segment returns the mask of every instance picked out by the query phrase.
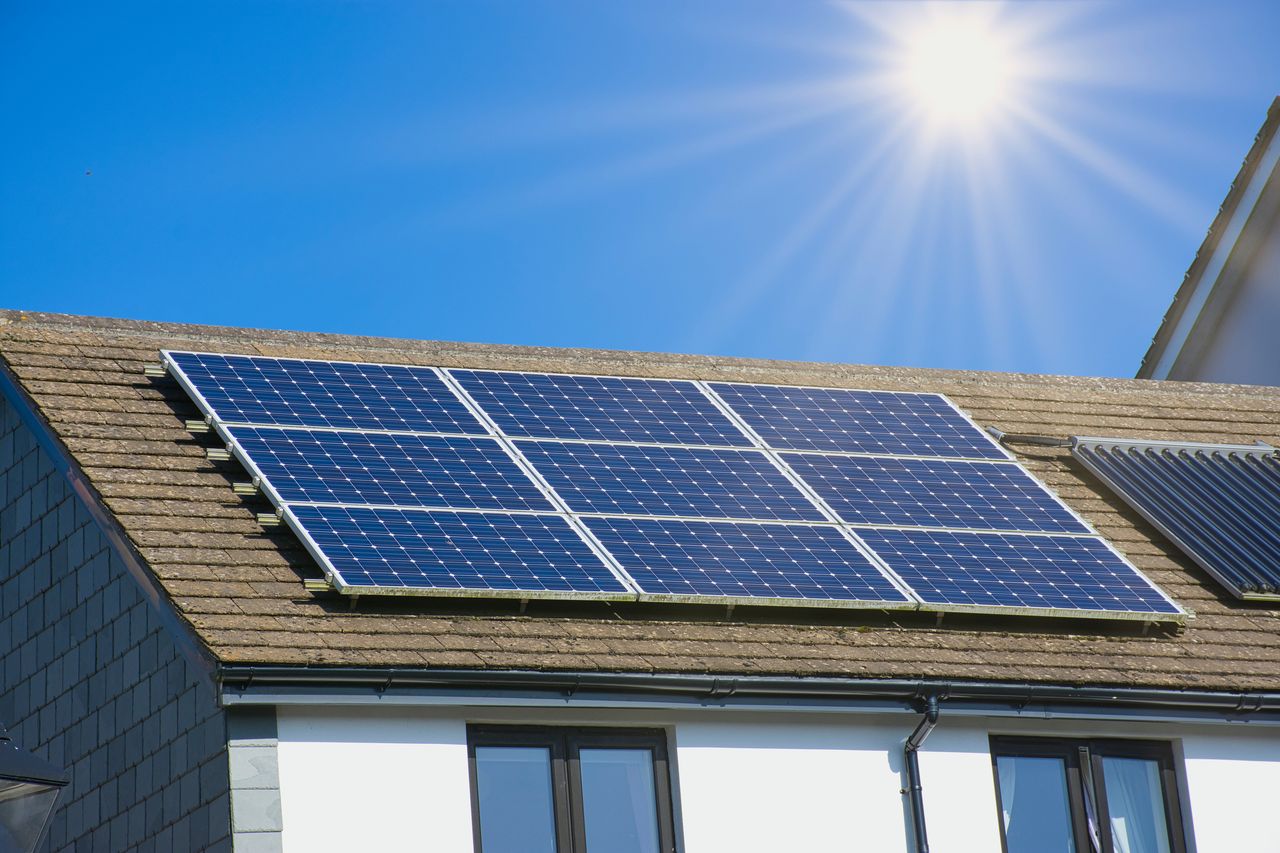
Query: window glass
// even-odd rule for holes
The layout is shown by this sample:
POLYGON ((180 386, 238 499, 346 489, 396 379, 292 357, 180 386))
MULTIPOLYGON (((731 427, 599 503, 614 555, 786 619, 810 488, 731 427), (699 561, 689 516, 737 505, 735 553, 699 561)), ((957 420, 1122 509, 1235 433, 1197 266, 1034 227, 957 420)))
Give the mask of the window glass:
POLYGON ((481 746, 475 750, 480 829, 484 853, 557 853, 550 750, 544 747, 519 747, 481 746))
POLYGON ((1116 853, 1170 853, 1170 847, 1159 765, 1155 760, 1137 758, 1103 756, 1102 763, 1112 842, 1116 853))
POLYGON ((0 853, 30 850, 41 836, 52 805, 59 793, 58 787, 0 779, 0 853))
POLYGON ((658 853, 659 847, 654 776, 651 751, 646 749, 600 748, 582 748, 579 754, 587 853, 658 853))
POLYGON ((1008 853, 1073 853, 1075 846, 1067 788, 1065 763, 1061 758, 1022 756, 998 756, 997 765, 1003 825, 1008 853))

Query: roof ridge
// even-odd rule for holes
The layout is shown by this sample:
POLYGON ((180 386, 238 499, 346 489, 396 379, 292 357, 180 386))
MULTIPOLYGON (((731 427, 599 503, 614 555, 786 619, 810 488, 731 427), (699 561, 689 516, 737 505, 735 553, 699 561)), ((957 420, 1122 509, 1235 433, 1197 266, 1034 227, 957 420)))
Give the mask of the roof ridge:
MULTIPOLYGON (((209 348, 209 344, 243 346, 265 355, 274 347, 342 351, 329 357, 340 361, 362 352, 375 362, 383 354, 449 362, 460 356, 503 357, 516 361, 585 362, 577 372, 611 372, 623 367, 626 374, 664 375, 676 369, 698 373, 697 379, 771 382, 765 375, 753 379, 741 374, 795 373, 800 385, 830 377, 843 385, 862 378, 888 382, 900 377, 970 385, 1011 382, 1023 385, 1061 386, 1068 384, 1084 389, 1173 393, 1280 396, 1278 387, 1195 382, 1175 382, 1126 378, 970 370, 605 349, 463 342, 177 323, 7 309, 0 309, 0 335, 21 327, 63 332, 153 338, 168 348, 176 341, 190 341, 193 348, 209 348), (722 375, 726 368, 740 373, 732 380, 722 375)), ((327 358, 321 352, 298 357, 327 358)))

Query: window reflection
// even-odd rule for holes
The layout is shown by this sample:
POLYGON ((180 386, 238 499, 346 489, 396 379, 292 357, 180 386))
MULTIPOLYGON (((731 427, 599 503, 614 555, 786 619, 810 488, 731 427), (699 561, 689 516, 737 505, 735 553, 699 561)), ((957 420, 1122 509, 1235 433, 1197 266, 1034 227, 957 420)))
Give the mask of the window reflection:
POLYGON ((553 802, 550 749, 542 747, 477 747, 475 753, 481 839, 485 853, 557 853, 553 802))
POLYGON ((658 853, 659 847, 652 756, 648 749, 596 748, 583 748, 579 754, 587 853, 658 853))
POLYGON ((1102 758, 1103 771, 1112 841, 1116 853, 1169 853, 1170 849, 1159 766, 1156 761, 1138 758, 1106 756, 1102 758))
POLYGON ((996 759, 1003 823, 1008 853, 1073 853, 1075 846, 1067 791, 1065 762, 1060 758, 1019 756, 1001 756, 996 759))

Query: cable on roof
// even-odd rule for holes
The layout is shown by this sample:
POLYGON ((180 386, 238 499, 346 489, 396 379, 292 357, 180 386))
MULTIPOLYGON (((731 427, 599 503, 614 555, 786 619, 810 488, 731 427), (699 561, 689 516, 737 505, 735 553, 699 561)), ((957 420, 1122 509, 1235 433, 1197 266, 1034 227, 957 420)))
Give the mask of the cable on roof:
POLYGON ((1018 444, 1023 444, 1050 447, 1070 447, 1074 443, 1070 437, 1061 437, 1031 434, 1007 433, 993 426, 989 426, 985 428, 1001 445, 1018 444))

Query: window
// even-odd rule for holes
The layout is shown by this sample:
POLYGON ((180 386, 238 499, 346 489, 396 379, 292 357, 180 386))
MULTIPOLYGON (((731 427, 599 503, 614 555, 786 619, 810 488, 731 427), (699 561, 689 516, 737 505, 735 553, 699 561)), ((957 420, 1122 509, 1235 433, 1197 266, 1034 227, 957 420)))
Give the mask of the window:
POLYGON ((469 749, 476 853, 673 853, 675 846, 665 735, 659 730, 634 729, 479 726, 469 728, 469 749))
POLYGON ((1167 743, 1139 741, 1034 739, 993 736, 991 742, 1004 853, 1186 853, 1172 753, 1167 743))

